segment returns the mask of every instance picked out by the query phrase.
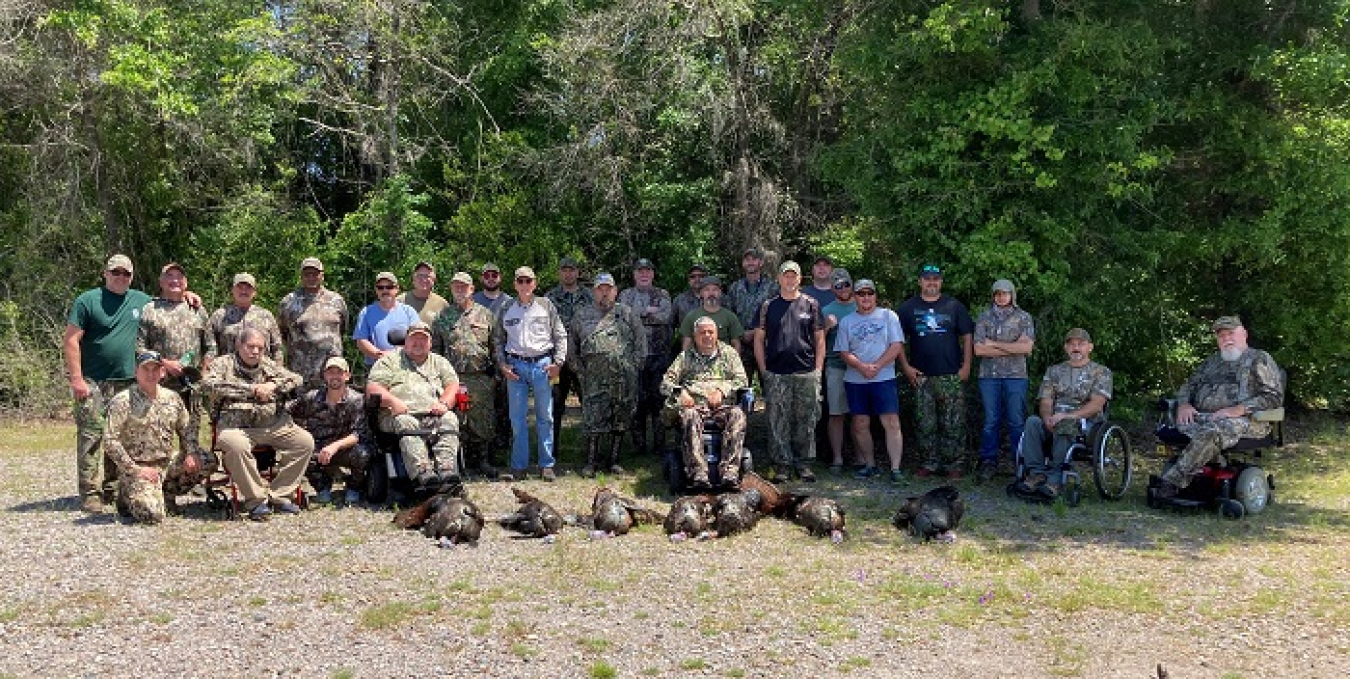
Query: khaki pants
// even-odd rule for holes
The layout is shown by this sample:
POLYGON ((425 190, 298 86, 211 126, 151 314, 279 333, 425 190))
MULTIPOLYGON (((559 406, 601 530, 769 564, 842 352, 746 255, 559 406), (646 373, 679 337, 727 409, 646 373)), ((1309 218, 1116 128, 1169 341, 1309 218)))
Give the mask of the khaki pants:
POLYGON ((290 500, 304 473, 314 449, 313 437, 305 430, 292 422, 288 416, 282 416, 270 427, 221 429, 218 433, 215 448, 220 452, 223 463, 244 500, 245 511, 249 511, 265 501, 277 502, 290 500), (277 472, 270 483, 264 480, 258 469, 253 450, 253 446, 270 446, 277 452, 277 472))

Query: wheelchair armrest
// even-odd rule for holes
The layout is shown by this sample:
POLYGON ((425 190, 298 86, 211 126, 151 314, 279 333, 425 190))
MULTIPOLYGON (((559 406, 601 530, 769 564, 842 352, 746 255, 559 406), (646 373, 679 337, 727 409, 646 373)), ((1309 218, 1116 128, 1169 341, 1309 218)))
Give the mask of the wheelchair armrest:
POLYGON ((1273 409, 1253 411, 1250 415, 1253 422, 1283 422, 1285 413, 1283 407, 1273 409))

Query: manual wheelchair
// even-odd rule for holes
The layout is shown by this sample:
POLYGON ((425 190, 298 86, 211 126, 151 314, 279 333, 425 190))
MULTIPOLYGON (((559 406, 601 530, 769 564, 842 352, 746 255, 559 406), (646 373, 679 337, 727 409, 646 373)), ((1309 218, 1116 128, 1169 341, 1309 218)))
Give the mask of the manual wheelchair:
MULTIPOLYGON (((704 492, 720 492, 721 475, 720 467, 723 433, 721 428, 713 418, 706 418, 702 435, 702 451, 708 467, 709 479, 713 490, 704 492)), ((683 440, 677 447, 664 451, 663 474, 668 482, 671 495, 678 497, 692 491, 683 460, 683 440)), ((747 419, 752 411, 755 398, 754 390, 748 386, 735 391, 735 400, 738 406, 746 415, 747 419)), ((741 454, 741 476, 753 471, 752 453, 743 444, 741 454)))
MULTIPOLYGON (((1153 508, 1174 508, 1179 509, 1212 508, 1225 518, 1236 519, 1260 513, 1274 501, 1275 480, 1273 476, 1254 463, 1241 458, 1260 459, 1265 450, 1284 445, 1284 407, 1252 412, 1252 421, 1272 423, 1270 435, 1260 438, 1242 438, 1232 447, 1226 448, 1192 477, 1191 482, 1174 497, 1166 498, 1158 497, 1155 492, 1161 483, 1161 476, 1151 474, 1147 491, 1147 504, 1153 508)), ((1175 399, 1162 399, 1158 404, 1163 415, 1156 432, 1158 452, 1168 461, 1166 465, 1174 464, 1180 453, 1190 442, 1190 438, 1176 430, 1174 425, 1177 406, 1175 399)))
MULTIPOLYGON (((1133 476, 1133 455, 1128 437, 1124 428, 1108 421, 1109 402, 1098 419, 1079 419, 1079 432, 1070 446, 1059 470, 1063 477, 1062 497, 1068 506, 1077 506, 1082 501, 1082 488, 1075 462, 1090 462, 1092 466, 1093 480, 1099 496, 1105 500, 1118 500, 1127 492, 1133 476)), ((1052 499, 1037 492, 1027 493, 1018 488, 1019 482, 1026 477, 1028 470, 1022 447, 1027 437, 1024 433, 1015 453, 1016 474, 1014 482, 1008 485, 1006 491, 1008 495, 1028 500, 1047 502, 1052 499)), ((1053 445, 1051 437, 1047 442, 1053 445)))

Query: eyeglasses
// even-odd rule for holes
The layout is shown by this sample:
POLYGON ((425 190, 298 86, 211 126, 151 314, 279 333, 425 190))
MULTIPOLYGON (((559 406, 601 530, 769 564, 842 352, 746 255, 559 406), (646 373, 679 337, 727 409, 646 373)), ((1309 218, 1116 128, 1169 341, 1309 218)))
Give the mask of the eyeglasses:
POLYGON ((377 285, 375 289, 382 291, 390 290, 394 290, 399 287, 396 285, 377 285))
POLYGON ((122 269, 116 269, 109 272, 112 276, 124 277, 132 277, 132 272, 122 269))
POLYGON ((434 278, 433 274, 427 273, 418 273, 414 274, 414 278, 418 280, 428 280, 434 278))
POLYGON ((834 284, 834 289, 844 289, 851 288, 852 284, 848 282, 842 282, 834 284))
POLYGON ((500 273, 492 271, 484 272, 480 275, 484 278, 498 278, 502 275, 500 273))
POLYGON ((706 275, 703 273, 691 273, 686 277, 691 280, 698 279, 703 277, 706 275))
POLYGON ((864 290, 859 290, 855 292, 855 296, 876 296, 876 291, 868 289, 862 289, 864 290))
POLYGON ((515 280, 516 283, 529 283, 534 281, 534 278, 524 277, 517 277, 515 280))

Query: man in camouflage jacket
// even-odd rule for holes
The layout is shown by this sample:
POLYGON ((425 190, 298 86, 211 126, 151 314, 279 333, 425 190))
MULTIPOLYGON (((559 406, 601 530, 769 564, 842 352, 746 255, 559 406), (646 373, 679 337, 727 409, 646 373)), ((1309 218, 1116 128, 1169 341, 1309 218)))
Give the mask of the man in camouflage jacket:
POLYGON ((723 486, 727 489, 738 488, 746 419, 736 400, 736 391, 749 385, 742 362, 733 347, 717 339, 716 322, 708 316, 695 322, 693 344, 680 355, 665 373, 661 389, 667 400, 667 409, 678 414, 682 436, 683 463, 692 486, 697 489, 710 489, 709 472, 702 448, 702 437, 705 421, 711 419, 718 423, 723 429, 722 450, 719 468, 723 486))
POLYGON ((647 354, 647 336, 641 320, 631 308, 616 301, 617 292, 613 275, 601 272, 594 281, 594 304, 577 309, 568 327, 570 363, 577 366, 582 388, 581 396, 587 463, 582 471, 582 476, 593 477, 596 471, 602 436, 609 435, 608 457, 605 466, 611 474, 621 474, 625 471, 617 465, 619 448, 638 399, 638 374, 647 354))
POLYGON ((454 274, 450 285, 452 296, 450 305, 438 315, 432 327, 432 351, 446 358, 457 373, 461 387, 467 391, 469 409, 461 413, 460 435, 467 465, 487 478, 495 478, 496 474, 492 459, 498 418, 495 397, 498 379, 491 336, 496 318, 488 308, 474 301, 474 283, 469 273, 460 271, 454 274))

